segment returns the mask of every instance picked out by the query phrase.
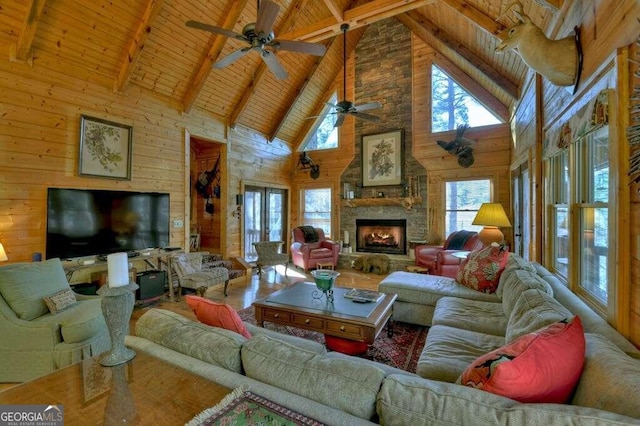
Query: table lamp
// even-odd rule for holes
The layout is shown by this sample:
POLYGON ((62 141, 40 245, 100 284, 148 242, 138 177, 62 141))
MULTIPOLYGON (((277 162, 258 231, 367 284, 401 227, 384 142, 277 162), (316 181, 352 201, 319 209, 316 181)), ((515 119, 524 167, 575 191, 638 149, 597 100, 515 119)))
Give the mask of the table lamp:
POLYGON ((498 227, 511 227, 511 224, 504 210, 503 206, 499 203, 483 203, 480 208, 472 223, 474 225, 480 225, 485 227, 478 234, 479 240, 486 246, 487 246, 494 242, 500 243, 504 240, 504 236, 498 227))
POLYGON ((0 262, 8 261, 8 258, 5 251, 3 246, 1 242, 0 245, 0 262))

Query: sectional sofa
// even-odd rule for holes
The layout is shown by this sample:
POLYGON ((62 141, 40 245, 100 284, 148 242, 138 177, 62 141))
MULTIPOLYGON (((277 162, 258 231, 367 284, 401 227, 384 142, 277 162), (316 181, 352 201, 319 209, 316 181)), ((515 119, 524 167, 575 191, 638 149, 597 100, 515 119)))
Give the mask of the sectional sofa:
POLYGON ((204 325, 168 311, 153 309, 144 314, 136 324, 135 336, 127 336, 126 343, 136 350, 144 351, 231 388, 246 386, 256 393, 326 424, 349 425, 379 423, 388 425, 477 424, 640 424, 640 405, 636 402, 640 387, 640 368, 639 351, 585 305, 543 268, 511 255, 501 278, 496 294, 470 293, 452 279, 394 271, 380 283, 380 290, 396 292, 399 296, 399 320, 431 325, 416 375, 364 359, 326 351, 322 345, 245 324, 253 336, 248 339, 231 331, 204 325), (576 314, 581 318, 586 338, 585 365, 569 404, 543 403, 523 403, 458 383, 460 374, 476 357, 536 328, 576 314))

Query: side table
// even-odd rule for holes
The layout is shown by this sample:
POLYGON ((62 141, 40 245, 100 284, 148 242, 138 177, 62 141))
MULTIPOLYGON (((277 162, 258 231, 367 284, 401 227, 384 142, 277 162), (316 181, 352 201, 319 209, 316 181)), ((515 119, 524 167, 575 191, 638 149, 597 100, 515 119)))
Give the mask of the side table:
POLYGON ((323 269, 334 270, 334 266, 333 263, 327 262, 318 262, 316 266, 316 269, 323 269))

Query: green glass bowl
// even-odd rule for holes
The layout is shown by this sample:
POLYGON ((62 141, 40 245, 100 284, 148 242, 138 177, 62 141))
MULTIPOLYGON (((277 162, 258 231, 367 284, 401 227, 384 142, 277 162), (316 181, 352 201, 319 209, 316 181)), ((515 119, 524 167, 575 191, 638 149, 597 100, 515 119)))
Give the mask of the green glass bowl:
POLYGON ((314 270, 310 272, 314 278, 317 288, 322 291, 327 291, 332 290, 336 277, 340 275, 340 273, 336 271, 328 270, 314 270))

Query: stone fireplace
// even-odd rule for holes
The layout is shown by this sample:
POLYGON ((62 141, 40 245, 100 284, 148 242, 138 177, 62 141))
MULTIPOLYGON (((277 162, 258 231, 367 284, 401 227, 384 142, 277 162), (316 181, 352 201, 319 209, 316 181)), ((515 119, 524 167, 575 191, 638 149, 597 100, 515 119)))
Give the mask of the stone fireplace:
POLYGON ((406 255, 406 227, 407 223, 406 219, 356 219, 356 252, 365 252, 406 255))

